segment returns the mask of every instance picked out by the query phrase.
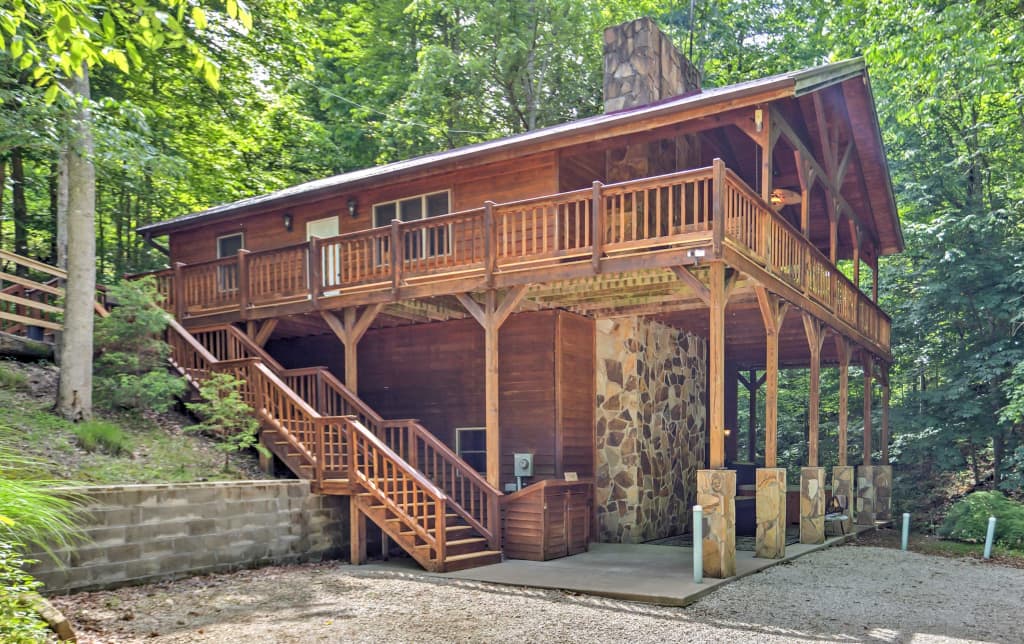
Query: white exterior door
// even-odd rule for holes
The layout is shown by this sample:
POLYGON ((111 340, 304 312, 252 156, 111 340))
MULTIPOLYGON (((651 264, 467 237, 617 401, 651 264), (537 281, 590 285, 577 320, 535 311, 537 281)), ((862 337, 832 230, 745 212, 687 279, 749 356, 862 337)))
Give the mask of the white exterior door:
MULTIPOLYGON (((340 278, 340 258, 338 246, 328 246, 321 249, 321 264, 322 287, 330 283, 337 283, 340 278)), ((335 237, 339 234, 339 218, 335 216, 307 222, 306 227, 307 241, 314 237, 321 238, 335 237)))

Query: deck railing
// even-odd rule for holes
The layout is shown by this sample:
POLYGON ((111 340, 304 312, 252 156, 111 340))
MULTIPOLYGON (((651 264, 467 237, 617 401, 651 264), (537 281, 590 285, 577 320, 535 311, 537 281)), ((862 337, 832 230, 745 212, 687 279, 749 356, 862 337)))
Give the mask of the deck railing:
POLYGON ((881 346, 888 348, 890 319, 799 232, 734 173, 718 161, 711 167, 608 185, 596 183, 592 188, 503 204, 488 202, 485 207, 411 222, 394 221, 391 225, 260 252, 239 251, 236 256, 155 272, 165 307, 182 319, 238 310, 243 320, 253 308, 290 302, 315 301, 344 294, 400 288, 409 285, 476 275, 491 277, 498 273, 547 268, 591 260, 596 271, 602 258, 658 252, 673 248, 708 247, 718 254, 723 240, 881 346))
POLYGON ((723 187, 724 237, 752 259, 854 328, 880 346, 889 347, 891 322, 888 316, 831 263, 829 259, 747 185, 741 178, 730 170, 725 170, 723 187))

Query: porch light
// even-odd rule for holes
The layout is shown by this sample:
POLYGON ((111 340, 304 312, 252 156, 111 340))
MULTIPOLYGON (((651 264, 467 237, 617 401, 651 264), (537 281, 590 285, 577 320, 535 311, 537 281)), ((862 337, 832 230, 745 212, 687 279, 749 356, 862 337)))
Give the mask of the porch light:
POLYGON ((703 248, 697 248, 695 249, 691 249, 687 251, 687 257, 694 260, 695 265, 699 263, 700 259, 706 257, 706 250, 703 248))
POLYGON ((769 195, 769 200, 772 206, 777 208, 781 206, 794 205, 801 203, 802 199, 801 194, 795 191, 783 188, 777 188, 769 195))
POLYGON ((293 229, 293 215, 289 212, 285 212, 283 215, 283 224, 286 231, 291 232, 293 229))
POLYGON ((348 212, 352 218, 358 217, 357 207, 358 205, 357 199, 354 197, 350 197, 347 201, 348 212))

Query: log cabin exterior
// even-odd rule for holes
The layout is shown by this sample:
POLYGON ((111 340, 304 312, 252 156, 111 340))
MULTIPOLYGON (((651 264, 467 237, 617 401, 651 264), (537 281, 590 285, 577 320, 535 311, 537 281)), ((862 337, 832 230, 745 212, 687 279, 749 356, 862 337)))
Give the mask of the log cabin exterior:
MULTIPOLYGON (((757 504, 757 555, 778 558, 785 549, 786 470, 776 468, 778 369, 809 366, 811 385, 807 461, 801 477, 801 540, 823 540, 825 474, 818 457, 818 381, 822 365, 838 365, 840 376, 839 466, 832 473, 832 493, 857 502, 860 521, 871 522, 888 512, 887 366, 890 362, 890 318, 878 306, 877 258, 902 251, 903 242, 865 65, 859 58, 720 88, 700 88, 699 75, 650 20, 611 27, 605 33, 605 114, 523 134, 332 177, 140 228, 147 239, 167 236, 170 268, 153 273, 174 321, 170 333, 176 367, 194 381, 217 369, 236 373, 248 382, 247 393, 264 422, 261 439, 284 464, 326 493, 351 494, 353 561, 365 558, 365 519, 370 518, 428 569, 447 570, 496 561, 511 528, 519 551, 532 538, 543 553, 549 529, 541 519, 500 526, 503 491, 516 487, 516 454, 533 455, 532 483, 575 476, 593 486, 586 536, 610 541, 643 541, 686 532, 694 499, 706 507, 705 568, 708 575, 733 575, 736 507, 757 504), (881 466, 872 462, 870 396, 865 397, 864 463, 856 477, 846 458, 848 367, 861 362, 868 392, 877 379, 882 389, 881 466), (766 400, 763 437, 750 430, 748 454, 737 453, 737 382, 756 392, 762 370, 766 400)), ((544 513, 512 512, 505 516, 543 517, 544 513)))

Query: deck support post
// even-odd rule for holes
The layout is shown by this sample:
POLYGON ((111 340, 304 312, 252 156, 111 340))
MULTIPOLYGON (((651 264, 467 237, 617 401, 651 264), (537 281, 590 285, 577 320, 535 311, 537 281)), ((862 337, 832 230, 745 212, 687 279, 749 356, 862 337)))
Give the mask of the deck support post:
POLYGON ((483 327, 485 338, 485 408, 487 481, 496 489, 500 489, 500 446, 499 385, 499 331, 501 326, 518 306, 526 294, 526 284, 510 288, 499 301, 497 291, 491 289, 486 292, 483 307, 467 293, 456 294, 457 298, 470 315, 483 327))
POLYGON ((805 544, 819 544, 824 542, 825 524, 824 518, 825 512, 825 468, 814 466, 801 468, 800 493, 800 543, 805 544))
POLYGON ((807 462, 808 467, 817 468, 819 459, 819 422, 820 400, 820 373, 821 351, 826 332, 821 322, 805 312, 802 316, 810 352, 810 374, 808 412, 808 429, 807 462))
POLYGON ((851 357, 851 349, 850 342, 844 337, 837 334, 835 340, 838 358, 839 394, 838 425, 838 466, 848 466, 848 411, 849 389, 849 365, 851 357))
POLYGON ((766 384, 765 401, 765 468, 775 468, 777 464, 778 398, 778 362, 779 334, 788 309, 788 304, 761 286, 754 286, 766 332, 766 367, 765 380, 766 384))
POLYGON ((873 383, 873 358, 870 354, 866 354, 863 367, 864 371, 864 396, 863 419, 863 463, 866 467, 872 465, 872 405, 873 383))
POLYGON ((709 389, 710 445, 709 468, 713 470, 725 468, 725 389, 726 385, 725 342, 725 310, 727 301, 726 284, 726 266, 722 261, 711 262, 709 269, 710 320, 709 333, 709 389))
POLYGON ((890 465, 889 444, 889 418, 890 396, 889 369, 889 365, 883 365, 881 376, 881 423, 880 432, 881 454, 881 464, 885 466, 890 465))
POLYGON ((763 373, 759 379, 757 375, 757 370, 751 369, 746 377, 742 374, 737 374, 739 382, 744 385, 748 393, 748 419, 747 458, 748 462, 752 464, 756 463, 756 434, 757 412, 757 399, 758 391, 767 378, 763 373))
POLYGON ((368 305, 359 313, 355 307, 350 307, 343 309, 341 318, 329 311, 321 311, 321 316, 342 343, 344 347, 345 371, 345 385, 354 394, 358 394, 358 343, 384 306, 382 303, 368 305))
POLYGON ((350 496, 350 563, 353 565, 359 565, 364 564, 367 560, 366 529, 366 517, 358 506, 358 502, 354 496, 350 496))

